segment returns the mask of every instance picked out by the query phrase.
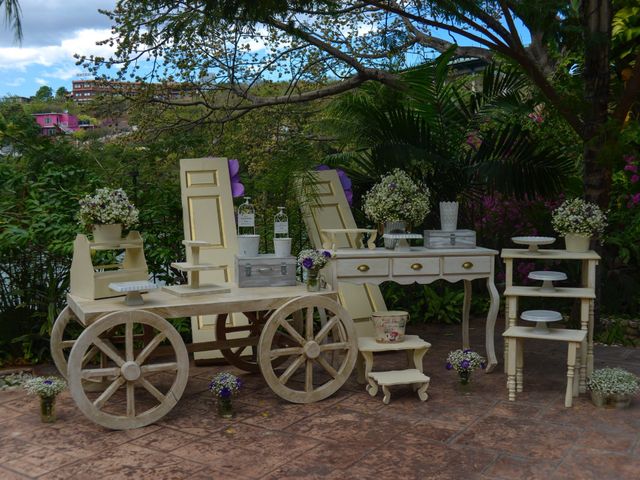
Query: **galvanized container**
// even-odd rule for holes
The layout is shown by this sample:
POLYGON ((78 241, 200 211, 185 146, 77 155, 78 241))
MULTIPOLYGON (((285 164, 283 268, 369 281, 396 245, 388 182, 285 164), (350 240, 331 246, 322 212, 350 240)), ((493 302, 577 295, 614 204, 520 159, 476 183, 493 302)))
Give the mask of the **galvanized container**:
POLYGON ((239 287, 291 286, 296 285, 296 258, 292 256, 286 257, 277 257, 272 254, 266 254, 253 257, 235 257, 235 262, 237 282, 239 287))

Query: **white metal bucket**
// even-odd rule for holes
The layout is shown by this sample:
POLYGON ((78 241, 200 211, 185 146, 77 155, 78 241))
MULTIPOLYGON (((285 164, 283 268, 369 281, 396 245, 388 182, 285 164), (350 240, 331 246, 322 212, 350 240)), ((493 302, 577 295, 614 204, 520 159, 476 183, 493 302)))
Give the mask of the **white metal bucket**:
POLYGON ((285 257, 289 257, 291 254, 291 248, 292 238, 274 238, 274 248, 275 256, 280 258, 285 257))
POLYGON ((372 312, 371 319, 374 325, 376 333, 376 341, 379 343, 396 343, 404 340, 405 328, 409 318, 408 312, 402 311, 385 311, 381 312, 372 312))
POLYGON ((243 257, 254 257, 258 256, 259 248, 260 236, 256 234, 249 235, 237 235, 239 249, 238 256, 243 257))

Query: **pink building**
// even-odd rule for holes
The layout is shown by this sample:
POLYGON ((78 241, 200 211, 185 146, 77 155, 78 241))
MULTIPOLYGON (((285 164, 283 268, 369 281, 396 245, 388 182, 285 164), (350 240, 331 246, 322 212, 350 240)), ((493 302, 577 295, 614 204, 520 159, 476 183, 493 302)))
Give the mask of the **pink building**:
POLYGON ((78 130, 79 126, 78 118, 74 115, 70 114, 66 111, 61 113, 41 113, 33 114, 37 123, 40 126, 42 135, 48 136, 52 135, 56 135, 60 133, 68 134, 78 130))

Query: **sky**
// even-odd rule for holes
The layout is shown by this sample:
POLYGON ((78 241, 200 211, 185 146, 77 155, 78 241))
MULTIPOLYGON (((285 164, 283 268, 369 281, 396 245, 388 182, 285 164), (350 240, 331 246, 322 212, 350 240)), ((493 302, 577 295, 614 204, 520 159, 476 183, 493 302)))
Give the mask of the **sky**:
POLYGON ((8 95, 31 96, 43 85, 51 87, 54 92, 62 85, 71 92, 73 79, 78 79, 83 72, 82 67, 75 65, 74 54, 86 55, 93 54, 107 56, 111 50, 107 47, 95 45, 97 41, 108 38, 111 24, 107 17, 99 13, 98 9, 111 9, 117 0, 20 0, 23 26, 23 39, 21 44, 17 44, 14 40, 12 31, 0 19, 0 98, 8 95))

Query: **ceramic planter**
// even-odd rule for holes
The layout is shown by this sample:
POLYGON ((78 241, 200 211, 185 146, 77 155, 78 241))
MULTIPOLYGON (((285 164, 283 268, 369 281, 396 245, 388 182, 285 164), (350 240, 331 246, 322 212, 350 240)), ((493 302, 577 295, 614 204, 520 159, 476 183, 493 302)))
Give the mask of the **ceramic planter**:
POLYGON ((92 230, 93 232, 93 238, 94 242, 99 243, 119 242, 121 240, 123 227, 122 224, 107 224, 105 225, 94 225, 92 230))
POLYGON ((591 237, 585 235, 571 234, 565 234, 565 240, 566 250, 569 252, 580 253, 587 252, 590 248, 590 243, 591 237))
POLYGON ((449 232, 457 230, 458 210, 459 206, 458 202, 452 201, 454 202, 440 202, 439 206, 440 210, 441 230, 449 232))
POLYGON ((626 394, 608 394, 601 392, 592 390, 590 393, 592 401, 596 407, 604 407, 627 408, 630 404, 632 399, 632 395, 626 394))

